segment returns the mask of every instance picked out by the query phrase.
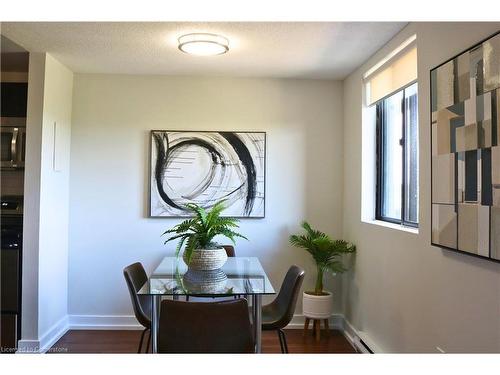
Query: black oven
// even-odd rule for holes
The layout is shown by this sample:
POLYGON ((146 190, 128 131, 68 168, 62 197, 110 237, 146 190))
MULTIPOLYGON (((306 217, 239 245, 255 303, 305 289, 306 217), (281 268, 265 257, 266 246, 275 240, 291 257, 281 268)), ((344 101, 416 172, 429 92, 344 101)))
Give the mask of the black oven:
POLYGON ((12 196, 8 197, 2 196, 1 201, 1 220, 0 281, 0 306, 1 310, 0 333, 0 345, 2 353, 13 353, 16 349, 21 332, 21 292, 23 221, 22 209, 23 205, 23 197, 19 196, 12 196))

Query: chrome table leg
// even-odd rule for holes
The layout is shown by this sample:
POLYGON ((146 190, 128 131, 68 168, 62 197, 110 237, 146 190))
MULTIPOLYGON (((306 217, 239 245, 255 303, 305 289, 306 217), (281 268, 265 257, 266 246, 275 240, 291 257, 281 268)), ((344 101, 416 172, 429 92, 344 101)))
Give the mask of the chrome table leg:
MULTIPOLYGON (((255 320, 256 310, 255 295, 251 295, 249 299, 248 298, 249 303, 251 299, 251 309, 252 313, 251 314, 252 323, 254 326, 255 320)), ((255 336, 255 328, 254 330, 254 338, 255 336)))
POLYGON ((253 299, 252 303, 254 316, 253 317, 254 330, 255 344, 255 353, 261 353, 261 348, 262 318, 262 295, 253 295, 253 299))
POLYGON ((158 338, 159 316, 159 309, 160 305, 161 297, 160 295, 153 295, 151 299, 152 301, 152 306, 151 313, 152 311, 151 328, 152 353, 157 353, 158 351, 158 338))

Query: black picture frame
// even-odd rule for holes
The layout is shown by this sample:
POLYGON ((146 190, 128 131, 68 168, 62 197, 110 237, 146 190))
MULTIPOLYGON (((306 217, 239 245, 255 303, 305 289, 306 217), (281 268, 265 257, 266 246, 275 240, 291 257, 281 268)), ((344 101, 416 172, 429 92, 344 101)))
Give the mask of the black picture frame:
POLYGON ((263 173, 264 181, 263 183, 264 187, 263 210, 262 215, 255 216, 235 215, 237 216, 230 215, 230 217, 241 219, 248 219, 252 220, 257 219, 264 219, 266 215, 267 177, 267 131, 251 130, 237 130, 233 131, 223 130, 194 130, 172 129, 153 129, 149 131, 148 138, 148 142, 149 146, 148 150, 149 154, 148 159, 148 217, 155 219, 185 219, 193 216, 190 215, 173 215, 163 216, 153 215, 152 210, 152 158, 153 136, 154 132, 164 132, 201 133, 228 133, 259 134, 263 134, 264 138, 264 154, 263 173))
MULTIPOLYGON (((500 33, 500 29, 471 46, 463 50, 429 70, 429 88, 430 92, 429 99, 429 128, 428 126, 430 137, 430 176, 431 185, 430 204, 431 228, 431 235, 430 241, 431 245, 447 251, 450 251, 455 253, 468 255, 468 256, 485 260, 496 263, 500 263, 500 259, 492 258, 491 255, 491 210, 490 208, 489 231, 489 256, 487 257, 483 255, 469 252, 458 248, 458 216, 457 219, 457 248, 454 248, 433 242, 433 237, 432 233, 434 225, 433 205, 434 200, 433 195, 433 158, 432 149, 433 145, 432 126, 433 103, 432 86, 432 76, 434 71, 467 52, 471 51, 480 46, 485 42, 499 35, 500 33)), ((458 204, 456 196, 455 198, 455 204, 458 204)))

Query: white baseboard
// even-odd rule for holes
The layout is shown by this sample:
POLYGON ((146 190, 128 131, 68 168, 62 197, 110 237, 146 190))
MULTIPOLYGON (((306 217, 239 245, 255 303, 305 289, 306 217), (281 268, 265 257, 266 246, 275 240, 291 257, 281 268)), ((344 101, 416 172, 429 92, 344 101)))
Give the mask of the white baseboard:
POLYGON ((384 352, 373 340, 366 332, 360 331, 355 328, 348 320, 343 317, 343 321, 344 325, 343 333, 346 338, 356 350, 362 353, 373 353, 375 354, 384 352))
POLYGON ((69 329, 80 330, 139 330, 144 328, 141 326, 133 315, 69 315, 69 329))
MULTIPOLYGON (((303 329, 305 320, 305 316, 301 314, 295 314, 291 321, 286 328, 289 329, 303 329)), ((340 314, 333 314, 329 319, 329 327, 335 329, 343 331, 343 321, 344 317, 340 314)))
POLYGON ((19 340, 18 345, 18 349, 15 354, 45 353, 47 351, 67 332, 69 328, 68 321, 68 315, 64 316, 44 333, 42 337, 38 340, 19 340))
POLYGON ((62 318, 56 323, 41 337, 40 342, 40 353, 44 353, 48 350, 67 332, 68 328, 68 317, 67 315, 62 318))
POLYGON ((342 316, 343 320, 343 329, 342 331, 344 336, 349 342, 358 352, 362 352, 360 348, 358 346, 359 340, 357 340, 358 335, 357 331, 347 319, 346 320, 344 316, 342 316))
MULTIPOLYGON (((124 315, 120 316, 114 315, 69 315, 69 329, 82 330, 138 330, 143 328, 137 321, 133 315, 124 315)), ((289 329, 299 329, 303 328, 305 317, 301 314, 295 314, 291 322, 287 327, 289 329)), ((331 328, 343 330, 343 316, 339 314, 334 314, 329 320, 331 328)))

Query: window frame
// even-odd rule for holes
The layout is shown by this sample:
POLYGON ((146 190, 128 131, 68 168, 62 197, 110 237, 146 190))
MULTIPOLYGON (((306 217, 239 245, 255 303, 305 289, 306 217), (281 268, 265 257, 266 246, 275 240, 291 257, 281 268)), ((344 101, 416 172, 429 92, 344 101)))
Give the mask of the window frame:
MULTIPOLYGON (((376 172, 375 211, 375 219, 386 222, 412 228, 419 228, 419 221, 415 222, 405 220, 407 210, 406 203, 406 194, 409 189, 406 179, 407 167, 407 144, 406 140, 407 134, 407 117, 405 105, 405 101, 406 97, 405 90, 419 81, 415 80, 395 91, 389 94, 371 105, 375 106, 376 142, 376 172), (401 125, 402 127, 402 137, 399 142, 401 147, 402 159, 401 202, 401 217, 398 219, 382 215, 382 209, 384 205, 383 196, 384 157, 383 147, 384 133, 384 127, 382 123, 382 104, 385 100, 399 92, 403 93, 400 105, 402 117, 401 125)), ((417 113, 418 111, 418 86, 417 88, 417 113)), ((418 205, 420 200, 418 195, 417 200, 418 205)))

